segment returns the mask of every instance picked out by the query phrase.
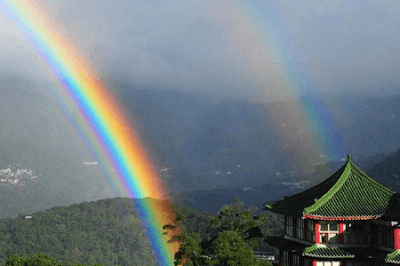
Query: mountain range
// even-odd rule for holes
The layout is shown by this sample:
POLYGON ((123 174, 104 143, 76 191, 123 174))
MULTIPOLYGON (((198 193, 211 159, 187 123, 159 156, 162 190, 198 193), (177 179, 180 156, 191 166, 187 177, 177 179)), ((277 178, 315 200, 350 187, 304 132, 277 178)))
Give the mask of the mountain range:
MULTIPOLYGON (((257 184, 264 184, 279 177, 298 178, 310 175, 318 166, 329 161, 318 157, 305 170, 301 158, 315 156, 311 154, 298 154, 295 141, 282 147, 278 134, 277 125, 269 110, 273 109, 275 113, 284 113, 288 103, 252 103, 240 101, 213 102, 209 99, 189 95, 174 91, 138 90, 123 95, 123 105, 129 113, 133 113, 140 124, 147 139, 151 140, 154 157, 158 158, 171 168, 171 174, 181 187, 189 190, 225 188, 237 188, 257 184)), ((351 97, 339 94, 322 96, 319 105, 324 105, 332 125, 340 134, 344 147, 344 153, 339 155, 344 161, 347 154, 352 154, 356 160, 376 154, 388 154, 400 148, 400 96, 382 97, 363 96, 359 95, 351 97)))
MULTIPOLYGON (((262 188, 266 190, 284 182, 296 180, 307 180, 311 182, 328 173, 342 161, 333 162, 325 166, 327 159, 318 157, 307 169, 301 168, 301 157, 315 156, 311 154, 296 154, 289 145, 282 149, 276 133, 278 125, 268 110, 284 113, 288 103, 259 103, 240 101, 226 101, 209 98, 200 94, 192 94, 171 90, 157 90, 153 88, 136 88, 125 84, 117 97, 123 109, 131 118, 155 165, 173 195, 198 199, 209 193, 218 195, 217 191, 232 191, 224 194, 234 195, 250 194, 251 189, 262 188)), ((3 216, 13 216, 20 212, 25 213, 47 209, 52 207, 118 196, 112 177, 90 145, 84 128, 79 126, 80 119, 78 109, 64 104, 59 95, 50 93, 51 88, 40 88, 47 85, 22 82, 16 87, 6 82, 3 86, 0 101, 0 170, 10 166, 14 169, 32 169, 40 178, 19 188, 0 185, 0 193, 4 199, 0 207, 3 216)), ((383 97, 332 95, 323 95, 321 102, 329 112, 331 121, 341 136, 347 152, 352 154, 355 161, 366 161, 363 169, 368 170, 375 164, 383 161, 399 148, 400 128, 400 96, 383 97)), ((292 188, 283 187, 280 193, 272 189, 265 193, 274 197, 291 193, 292 188)), ((258 196, 260 203, 265 197, 258 196)), ((231 202, 229 195, 225 201, 231 202)), ((215 202, 214 206, 220 206, 219 202, 215 202)))

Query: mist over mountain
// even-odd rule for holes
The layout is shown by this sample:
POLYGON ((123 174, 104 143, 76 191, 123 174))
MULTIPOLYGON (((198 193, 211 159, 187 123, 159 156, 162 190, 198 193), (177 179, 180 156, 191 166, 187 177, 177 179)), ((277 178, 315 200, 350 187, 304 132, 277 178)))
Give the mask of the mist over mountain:
MULTIPOLYGON (((136 90, 132 93, 124 93, 123 98, 124 107, 133 112, 142 126, 144 134, 156 148, 157 157, 162 159, 171 168, 170 173, 185 189, 211 189, 227 187, 234 188, 257 184, 263 184, 280 176, 296 178, 309 174, 317 165, 327 162, 319 158, 308 168, 310 172, 303 172, 302 158, 312 154, 296 154, 295 142, 287 144, 285 149, 277 136, 279 126, 269 111, 273 109, 275 113, 284 113, 286 105, 279 103, 252 103, 241 101, 213 102, 209 99, 197 97, 174 91, 136 90)), ((339 133, 346 147, 343 159, 347 153, 352 153, 355 159, 379 153, 390 153, 399 148, 399 143, 400 96, 383 97, 361 96, 349 96, 334 94, 320 96, 319 100, 329 112, 333 125, 339 133)), ((291 130, 289 123, 286 130, 291 130)))
POLYGON ((368 170, 367 174, 374 178, 377 181, 397 192, 400 192, 400 150, 397 150, 397 152, 392 154, 383 161, 378 163, 368 170))
MULTIPOLYGON (((236 188, 225 188, 210 190, 198 190, 187 192, 186 204, 196 209, 203 211, 215 212, 222 205, 227 204, 236 198, 240 198, 245 204, 250 204, 261 208, 265 202, 282 200, 286 196, 290 196, 307 189, 323 181, 329 177, 346 163, 345 161, 330 161, 325 164, 317 165, 313 171, 300 179, 296 179, 291 177, 278 177, 270 180, 266 183, 261 185, 253 185, 249 183, 245 186, 236 188)), ((392 161, 400 160, 400 150, 387 154, 375 154, 371 156, 353 157, 353 161, 362 171, 366 172, 377 181, 397 191, 400 191, 399 180, 396 175, 400 176, 400 167, 394 165, 392 161), (378 173, 375 169, 380 169, 378 173), (396 160, 393 156, 398 157, 396 160)))
POLYGON ((74 124, 73 112, 67 113, 63 110, 53 95, 47 94, 46 88, 40 90, 28 82, 23 82, 17 87, 7 83, 1 88, 2 94, 0 98, 0 119, 1 123, 0 138, 0 169, 5 169, 10 166, 12 172, 22 169, 30 170, 38 177, 36 181, 26 180, 13 184, 6 182, 0 182, 0 194, 4 202, 0 205, 2 216, 14 215, 19 212, 27 212, 38 211, 59 205, 66 205, 84 201, 116 196, 116 192, 112 188, 109 177, 99 166, 83 164, 87 161, 98 160, 95 154, 89 149, 88 142, 82 137, 82 133, 74 124))
MULTIPOLYGON (((233 191, 278 184, 282 181, 312 178, 312 173, 319 173, 318 165, 326 162, 325 158, 317 158, 314 165, 310 165, 305 173, 302 159, 311 155, 294 153, 296 143, 288 143, 284 149, 277 135, 279 126, 269 110, 284 113, 286 104, 278 103, 258 103, 242 101, 224 101, 197 94, 190 94, 172 90, 164 90, 132 88, 117 95, 122 107, 132 119, 132 123, 140 135, 162 177, 172 192, 176 194, 192 191, 195 196, 209 191, 229 189, 233 191)), ((11 166, 12 171, 23 169, 31 170, 40 177, 36 181, 22 182, 17 185, 0 183, 0 192, 6 200, 1 206, 4 217, 20 212, 40 211, 51 207, 110 197, 119 196, 111 177, 92 148, 83 128, 77 125, 78 111, 60 101, 59 96, 50 92, 54 89, 42 84, 35 84, 20 80, 17 87, 11 80, 4 83, 0 100, 0 119, 2 129, 0 133, 0 170, 11 166), (96 162, 99 164, 85 164, 85 162, 96 162)), ((397 150, 400 136, 399 123, 400 97, 344 96, 331 94, 320 98, 328 109, 335 127, 355 160, 378 153, 383 155, 371 161, 371 165, 385 159, 386 154, 397 150)), ((284 189, 276 195, 291 194, 284 189)), ((238 192, 227 192, 232 195, 238 192)), ((291 129, 288 122, 287 130, 291 129)))

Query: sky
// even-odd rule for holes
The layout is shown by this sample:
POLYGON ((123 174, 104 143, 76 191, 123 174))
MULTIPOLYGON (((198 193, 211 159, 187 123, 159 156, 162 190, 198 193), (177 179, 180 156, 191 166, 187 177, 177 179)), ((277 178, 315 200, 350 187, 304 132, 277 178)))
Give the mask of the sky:
MULTIPOLYGON (((359 94, 389 94, 397 91, 400 81, 398 73, 400 58, 399 48, 400 42, 400 9, 397 1, 354 1, 246 0, 241 1, 225 0, 131 0, 127 1, 95 0, 37 0, 46 12, 62 29, 62 34, 87 57, 102 79, 111 84, 115 81, 123 81, 138 86, 196 92, 219 98, 235 97, 245 99, 254 99, 263 96, 268 100, 307 94, 311 92, 341 92, 359 94)), ((7 17, 0 13, 0 78, 23 77, 38 82, 55 82, 53 75, 22 34, 7 17)), ((109 85, 110 90, 119 90, 118 86, 109 85)))

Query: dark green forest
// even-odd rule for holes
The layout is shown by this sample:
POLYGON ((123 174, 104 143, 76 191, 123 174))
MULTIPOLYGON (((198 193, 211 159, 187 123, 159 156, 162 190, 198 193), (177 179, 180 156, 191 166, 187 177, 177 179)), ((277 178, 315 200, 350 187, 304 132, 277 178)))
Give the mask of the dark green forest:
MULTIPOLYGON (((65 207, 56 207, 49 210, 35 213, 30 215, 20 214, 14 218, 0 218, 0 265, 4 265, 7 260, 14 254, 21 256, 33 256, 39 253, 44 253, 56 262, 88 264, 99 263, 105 265, 157 265, 155 261, 140 220, 133 206, 133 201, 147 200, 156 201, 161 200, 149 199, 112 198, 90 202, 86 202, 65 207)), ((188 233, 198 234, 200 238, 205 239, 209 236, 210 221, 217 216, 207 212, 200 212, 194 209, 183 206, 175 206, 177 212, 185 215, 186 219, 182 221, 182 225, 188 233)), ((263 234, 275 234, 282 231, 282 224, 274 213, 263 214, 266 218, 260 227, 263 234)), ((254 247, 258 250, 271 250, 260 237, 254 247)))
POLYGON ((193 224, 193 219, 188 212, 178 208, 176 219, 172 224, 168 224, 163 227, 166 232, 179 228, 181 233, 173 237, 169 242, 176 242, 181 243, 180 249, 175 255, 175 265, 206 265, 240 265, 271 266, 271 262, 258 259, 254 254, 254 250, 261 251, 267 251, 272 249, 265 244, 265 236, 278 234, 283 232, 282 223, 275 214, 259 212, 257 206, 247 206, 239 199, 235 199, 233 203, 228 205, 222 206, 218 212, 210 219, 208 223, 202 223, 201 230, 191 227, 193 224))
POLYGON ((60 261, 56 261, 55 259, 48 255, 43 253, 36 253, 35 255, 29 256, 14 254, 9 257, 5 263, 5 266, 103 266, 102 264, 93 262, 91 263, 83 263, 85 264, 77 263, 64 263, 60 261))
POLYGON ((32 214, 28 219, 23 213, 14 219, 4 218, 0 220, 0 265, 4 264, 8 257, 15 253, 28 256, 42 252, 58 260, 68 263, 90 263, 94 261, 106 265, 155 265, 155 261, 152 255, 139 219, 133 208, 131 199, 125 198, 116 198, 76 204, 66 207, 56 207, 49 210, 32 214))

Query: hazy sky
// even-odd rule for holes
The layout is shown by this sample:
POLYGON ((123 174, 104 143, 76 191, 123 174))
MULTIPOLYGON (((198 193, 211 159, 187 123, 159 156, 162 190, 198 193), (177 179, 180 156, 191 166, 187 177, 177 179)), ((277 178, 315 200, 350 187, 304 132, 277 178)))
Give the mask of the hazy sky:
MULTIPOLYGON (((278 95, 289 96, 310 91, 349 91, 357 93, 385 93, 396 90, 400 83, 399 67, 400 61, 399 47, 400 43, 400 6, 398 1, 348 1, 252 0, 244 1, 222 0, 133 0, 126 1, 94 0, 39 0, 48 15, 61 26, 68 37, 89 59, 104 80, 122 80, 145 86, 176 88, 182 90, 192 90, 218 96, 237 96, 249 98, 259 95, 278 95)), ((51 79, 51 73, 15 26, 0 12, 0 72, 2 77, 19 76, 29 77, 39 82, 51 79)))

